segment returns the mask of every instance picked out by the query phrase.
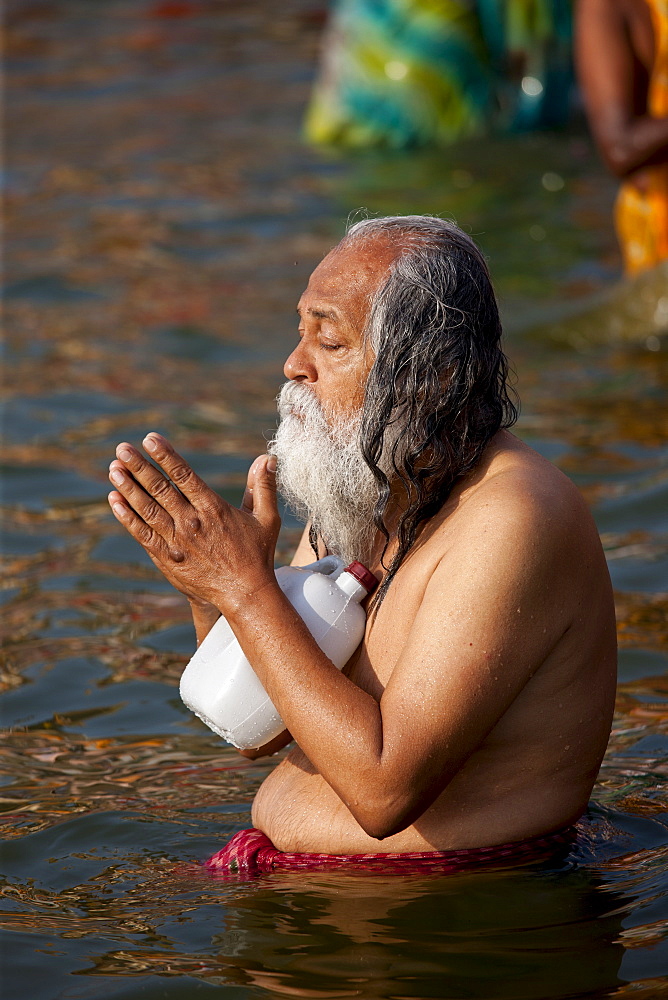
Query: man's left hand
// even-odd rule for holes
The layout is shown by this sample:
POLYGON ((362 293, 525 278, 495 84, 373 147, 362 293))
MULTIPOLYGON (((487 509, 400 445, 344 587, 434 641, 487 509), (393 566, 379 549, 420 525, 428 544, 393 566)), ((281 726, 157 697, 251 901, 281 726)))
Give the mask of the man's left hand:
POLYGON ((115 516, 141 545, 166 578, 194 604, 216 606, 224 615, 227 608, 231 611, 266 585, 275 585, 274 556, 280 523, 276 500, 275 459, 262 455, 252 464, 241 509, 234 508, 211 489, 161 435, 152 432, 143 440, 143 446, 157 465, 158 469, 130 444, 121 443, 116 450, 117 458, 110 465, 109 476, 115 487, 108 498, 115 516))

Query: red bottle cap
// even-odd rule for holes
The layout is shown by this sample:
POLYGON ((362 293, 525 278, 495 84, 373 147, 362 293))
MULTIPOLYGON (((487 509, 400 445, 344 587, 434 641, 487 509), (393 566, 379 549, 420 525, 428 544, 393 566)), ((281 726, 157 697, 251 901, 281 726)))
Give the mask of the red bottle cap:
POLYGON ((344 571, 349 573, 363 586, 367 593, 371 593, 379 583, 374 574, 358 561, 353 561, 344 571))

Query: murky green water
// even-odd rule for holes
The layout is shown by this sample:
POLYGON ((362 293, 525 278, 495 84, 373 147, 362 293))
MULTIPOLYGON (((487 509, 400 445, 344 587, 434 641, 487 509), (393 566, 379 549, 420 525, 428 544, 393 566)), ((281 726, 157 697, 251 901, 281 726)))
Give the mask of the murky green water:
MULTIPOLYGON (((5 986, 7 998, 264 997, 440 997, 483 1000, 667 995, 668 800, 667 795, 668 506, 665 318, 668 282, 656 274, 633 295, 613 288, 619 262, 608 218, 613 191, 583 134, 493 140, 420 156, 324 157, 300 146, 297 127, 313 70, 323 11, 314 0, 234 4, 211 0, 132 3, 127 0, 10 2, 8 70, 13 139, 8 166, 7 360, 3 494, 6 536, 3 785, 5 986), (272 426, 283 358, 294 343, 294 305, 308 273, 341 232, 347 214, 363 206, 374 212, 436 212, 454 215, 486 248, 501 298, 524 411, 518 432, 573 477, 592 505, 609 556, 619 611, 620 687, 613 737, 577 848, 553 868, 440 878, 298 875, 216 883, 194 865, 248 822, 251 797, 272 763, 241 760, 183 708, 175 685, 194 643, 185 606, 108 514, 106 467, 116 441, 159 428, 229 500, 238 502, 247 467, 272 426)), ((287 520, 279 557, 286 560, 297 526, 287 520)))

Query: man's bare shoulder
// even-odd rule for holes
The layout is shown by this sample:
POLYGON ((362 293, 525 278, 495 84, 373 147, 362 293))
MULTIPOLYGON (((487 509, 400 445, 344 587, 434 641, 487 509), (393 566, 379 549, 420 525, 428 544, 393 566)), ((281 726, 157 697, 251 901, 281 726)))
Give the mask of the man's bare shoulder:
POLYGON ((582 496, 571 480, 554 465, 533 449, 508 432, 501 432, 490 446, 475 476, 464 486, 456 497, 456 505, 451 516, 457 523, 457 534, 475 532, 485 525, 512 532, 523 531, 539 532, 540 536, 552 534, 556 536, 598 537, 591 515, 582 496))
POLYGON ((525 603, 558 603, 565 622, 576 616, 579 601, 595 599, 604 607, 611 603, 609 576, 598 532, 588 507, 574 484, 555 466, 512 435, 504 432, 488 450, 476 477, 449 502, 427 536, 414 562, 415 579, 421 576, 425 585, 425 597, 438 602, 446 591, 481 593, 523 593, 525 603))

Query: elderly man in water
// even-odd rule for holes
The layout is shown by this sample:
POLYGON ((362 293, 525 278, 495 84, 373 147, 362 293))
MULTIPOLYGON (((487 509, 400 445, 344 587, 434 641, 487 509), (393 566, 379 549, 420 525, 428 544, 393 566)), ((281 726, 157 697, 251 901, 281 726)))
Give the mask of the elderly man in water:
POLYGON ((239 834, 208 863, 228 871, 338 865, 445 871, 534 857, 564 841, 587 804, 609 736, 616 680, 616 635, 611 585, 597 531, 581 495, 561 472, 507 430, 517 415, 508 392, 497 305, 483 256, 473 241, 453 224, 433 217, 411 216, 359 221, 316 268, 299 303, 299 342, 285 363, 286 384, 279 395, 280 425, 268 453, 253 461, 240 510, 212 492, 163 437, 152 431, 142 445, 161 471, 125 442, 110 467, 113 513, 191 605, 199 642, 222 613, 287 726, 282 737, 247 754, 255 758, 295 742, 258 791, 252 810, 254 829, 239 834), (303 565, 328 552, 367 564, 381 583, 369 610, 364 640, 341 673, 319 648, 275 581, 274 558, 278 530, 277 489, 308 523, 292 564, 303 565))

